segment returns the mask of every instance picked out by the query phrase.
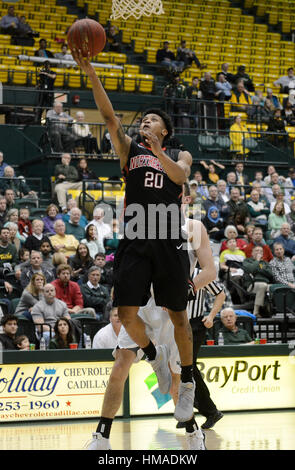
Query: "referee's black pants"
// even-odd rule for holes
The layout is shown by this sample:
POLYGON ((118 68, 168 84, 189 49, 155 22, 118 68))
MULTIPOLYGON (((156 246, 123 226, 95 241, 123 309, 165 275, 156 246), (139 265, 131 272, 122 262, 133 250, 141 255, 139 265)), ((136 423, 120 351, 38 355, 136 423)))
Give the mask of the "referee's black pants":
POLYGON ((196 364, 198 354, 201 346, 204 342, 207 330, 202 321, 202 317, 198 317, 190 320, 191 325, 193 334, 193 376, 196 384, 194 404, 194 407, 198 409, 199 413, 207 418, 212 415, 216 413, 217 409, 216 405, 214 403, 210 397, 210 393, 208 388, 205 383, 199 370, 196 364))

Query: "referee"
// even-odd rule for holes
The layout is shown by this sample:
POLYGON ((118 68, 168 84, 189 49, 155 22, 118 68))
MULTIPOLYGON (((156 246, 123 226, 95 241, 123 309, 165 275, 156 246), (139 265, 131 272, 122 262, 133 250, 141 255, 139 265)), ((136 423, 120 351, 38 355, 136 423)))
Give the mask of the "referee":
MULTIPOLYGON (((198 409, 199 413, 207 418, 201 427, 204 429, 209 429, 213 427, 215 423, 224 416, 218 409, 210 397, 210 393, 205 383, 199 370, 196 365, 197 357, 201 346, 204 342, 206 335, 206 331, 213 326, 214 318, 221 309, 226 298, 222 285, 214 280, 202 289, 196 291, 196 293, 191 292, 189 296, 189 301, 187 307, 187 312, 190 322, 193 334, 193 375, 196 385, 195 392, 194 407, 198 409), (215 297, 212 308, 208 316, 204 316, 205 297, 207 292, 215 297)), ((201 270, 198 264, 194 270, 193 279, 199 274, 201 270)), ((177 427, 185 427, 185 423, 178 423, 177 427)))

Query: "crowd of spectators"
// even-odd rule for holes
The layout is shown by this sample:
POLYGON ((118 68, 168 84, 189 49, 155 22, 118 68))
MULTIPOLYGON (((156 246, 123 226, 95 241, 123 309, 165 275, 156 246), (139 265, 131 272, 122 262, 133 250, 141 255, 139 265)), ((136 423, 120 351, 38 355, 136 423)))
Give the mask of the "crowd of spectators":
POLYGON ((211 242, 219 248, 216 257, 216 264, 220 278, 228 288, 233 304, 237 306, 244 306, 249 300, 249 293, 253 294, 254 300, 252 312, 256 317, 267 316, 272 313, 266 309, 266 299, 270 297, 276 288, 284 286, 294 290, 295 284, 294 270, 295 252, 295 223, 294 212, 295 208, 294 195, 295 169, 290 167, 287 178, 277 172, 274 166, 270 165, 266 175, 260 169, 255 172, 254 178, 250 178, 243 163, 238 161, 235 165, 234 171, 227 172, 218 166, 214 160, 208 163, 201 162, 204 170, 196 172, 190 182, 191 196, 191 203, 190 214, 198 213, 207 229, 211 242))
POLYGON ((108 322, 112 297, 113 275, 113 261, 120 237, 119 222, 115 219, 106 222, 104 211, 100 206, 94 207, 92 214, 87 218, 83 215, 75 199, 67 199, 67 189, 76 184, 74 179, 79 177, 77 166, 71 165, 71 157, 68 153, 61 156, 61 163, 57 163, 55 171, 56 177, 55 191, 57 203, 50 203, 44 212, 43 217, 31 215, 32 210, 31 206, 18 206, 19 201, 23 202, 22 192, 16 195, 15 188, 6 187, 4 183, 11 180, 10 175, 6 179, 6 172, 10 167, 5 162, 1 153, 1 170, 3 174, 0 201, 0 302, 3 321, 0 338, 3 348, 25 349, 28 343, 24 341, 25 347, 20 346, 19 339, 15 337, 14 326, 21 317, 36 325, 37 341, 41 335, 45 338, 47 347, 57 348, 63 346, 68 348, 70 343, 82 341, 81 328, 78 317, 84 316, 94 318, 100 322, 108 322), (70 328, 71 340, 67 340, 62 334, 63 329, 70 328), (56 332, 57 337, 50 342, 50 328, 52 338, 56 332))

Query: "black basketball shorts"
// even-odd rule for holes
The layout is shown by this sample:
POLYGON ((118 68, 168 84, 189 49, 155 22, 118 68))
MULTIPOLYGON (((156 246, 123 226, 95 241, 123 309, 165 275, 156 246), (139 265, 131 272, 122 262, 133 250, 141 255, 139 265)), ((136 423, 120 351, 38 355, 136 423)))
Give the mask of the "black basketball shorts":
POLYGON ((150 294, 152 285, 156 305, 164 307, 174 311, 182 311, 186 309, 188 294, 188 283, 190 271, 188 254, 183 240, 134 240, 124 239, 120 241, 115 257, 114 266, 114 301, 117 306, 142 306, 146 304, 150 294))

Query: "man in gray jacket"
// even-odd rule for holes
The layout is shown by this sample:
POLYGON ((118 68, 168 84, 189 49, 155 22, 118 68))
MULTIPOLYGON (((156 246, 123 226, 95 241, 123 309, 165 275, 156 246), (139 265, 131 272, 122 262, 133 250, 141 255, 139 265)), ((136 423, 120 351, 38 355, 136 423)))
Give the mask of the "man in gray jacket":
MULTIPOLYGON (((46 323, 51 326, 45 325, 43 327, 43 336, 45 339, 46 345, 48 346, 50 339, 50 326, 53 329, 56 322, 60 317, 65 317, 71 319, 67 306, 64 302, 56 298, 56 291, 54 285, 50 284, 45 284, 43 292, 44 298, 37 302, 32 309, 31 313, 34 323, 46 323)), ((38 326, 39 330, 42 328, 38 326)))

